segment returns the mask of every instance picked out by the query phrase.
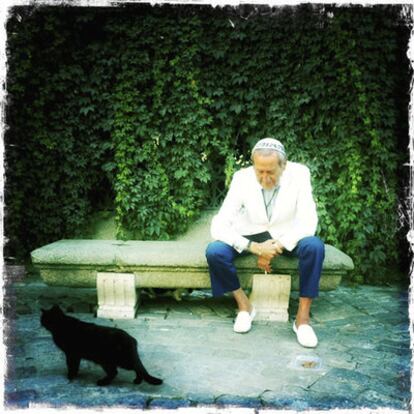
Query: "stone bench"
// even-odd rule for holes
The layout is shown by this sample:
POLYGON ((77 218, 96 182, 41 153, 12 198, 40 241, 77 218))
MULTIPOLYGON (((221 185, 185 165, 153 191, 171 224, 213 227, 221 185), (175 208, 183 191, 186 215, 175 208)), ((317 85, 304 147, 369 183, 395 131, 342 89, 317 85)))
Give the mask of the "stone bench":
MULTIPOLYGON (((46 284, 53 286, 80 287, 96 287, 98 295, 98 316, 114 318, 134 318, 139 301, 141 288, 210 288, 210 281, 205 254, 206 240, 199 241, 190 239, 165 241, 75 240, 60 240, 35 250, 31 254, 33 264, 46 284)), ((238 257, 235 262, 242 287, 251 289, 251 298, 258 312, 257 319, 287 321, 288 317, 287 309, 291 289, 298 290, 298 259, 281 256, 272 261, 273 274, 265 275, 257 268, 256 257, 252 255, 238 257)), ((332 290, 338 286, 343 276, 354 268, 351 258, 333 246, 326 245, 326 253, 320 286, 321 290, 332 290)))

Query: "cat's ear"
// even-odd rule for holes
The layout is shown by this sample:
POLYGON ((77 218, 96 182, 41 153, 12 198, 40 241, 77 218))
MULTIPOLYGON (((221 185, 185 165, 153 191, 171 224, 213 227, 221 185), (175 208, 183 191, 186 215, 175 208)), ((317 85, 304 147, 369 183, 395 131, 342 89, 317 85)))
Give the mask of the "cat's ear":
POLYGON ((58 313, 63 313, 60 307, 58 307, 60 306, 56 304, 54 305, 53 306, 51 310, 58 313))
POLYGON ((42 308, 40 308, 41 312, 44 313, 46 312, 46 310, 42 308))

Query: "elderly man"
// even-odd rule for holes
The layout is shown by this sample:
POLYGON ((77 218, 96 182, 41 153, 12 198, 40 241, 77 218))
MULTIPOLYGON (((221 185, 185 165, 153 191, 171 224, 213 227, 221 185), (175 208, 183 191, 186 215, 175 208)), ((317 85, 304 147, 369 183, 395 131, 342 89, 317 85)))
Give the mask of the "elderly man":
POLYGON ((306 347, 317 347, 317 337, 310 324, 310 311, 312 300, 319 294, 319 283, 325 251, 323 242, 319 238, 314 236, 317 225, 316 206, 313 197, 309 170, 305 165, 288 161, 283 143, 273 138, 264 138, 256 143, 252 151, 251 159, 253 166, 239 170, 234 175, 227 195, 218 213, 212 220, 211 233, 215 241, 208 245, 206 253, 210 274, 213 296, 221 296, 228 292, 232 292, 238 307, 238 312, 234 325, 234 331, 238 333, 248 332, 255 315, 254 306, 241 288, 233 261, 238 255, 248 252, 258 256, 258 268, 271 273, 271 260, 282 254, 293 255, 299 258, 300 293, 299 304, 293 327, 299 343, 306 347))

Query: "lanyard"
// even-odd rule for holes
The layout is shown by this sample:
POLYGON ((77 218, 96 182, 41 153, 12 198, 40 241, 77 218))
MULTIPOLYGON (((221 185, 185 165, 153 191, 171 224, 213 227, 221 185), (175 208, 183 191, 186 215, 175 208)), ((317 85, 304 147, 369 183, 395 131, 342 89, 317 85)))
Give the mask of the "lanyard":
POLYGON ((268 202, 266 202, 266 198, 264 189, 262 189, 263 200, 265 205, 266 212, 268 219, 269 221, 271 217, 271 210, 269 214, 269 206, 271 206, 273 199, 274 201, 275 195, 278 193, 279 187, 278 185, 274 190, 268 202))

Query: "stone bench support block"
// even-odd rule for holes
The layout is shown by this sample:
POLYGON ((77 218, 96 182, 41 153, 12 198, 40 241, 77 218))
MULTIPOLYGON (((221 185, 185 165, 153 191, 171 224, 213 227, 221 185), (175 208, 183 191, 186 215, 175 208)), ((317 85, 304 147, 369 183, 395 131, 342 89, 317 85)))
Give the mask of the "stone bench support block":
POLYGON ((291 286, 291 275, 275 274, 253 274, 252 291, 250 297, 251 302, 254 304, 257 314, 255 319, 263 321, 273 321, 288 322, 288 309, 291 286))
POLYGON ((97 272, 97 285, 98 305, 97 316, 101 318, 116 319, 134 319, 138 305, 138 297, 135 286, 135 275, 132 273, 97 272))

